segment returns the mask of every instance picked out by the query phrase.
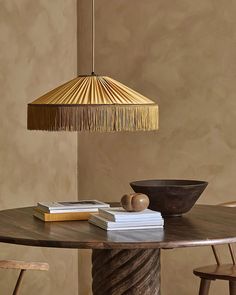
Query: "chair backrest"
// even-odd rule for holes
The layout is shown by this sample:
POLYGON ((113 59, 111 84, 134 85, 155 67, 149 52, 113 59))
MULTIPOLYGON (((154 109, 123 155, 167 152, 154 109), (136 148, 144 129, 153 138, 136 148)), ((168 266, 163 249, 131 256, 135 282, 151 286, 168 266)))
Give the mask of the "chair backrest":
MULTIPOLYGON (((235 264, 236 266, 236 259, 234 250, 233 245, 232 243, 228 244, 227 244, 229 249, 230 255, 234 266, 235 264)), ((213 253, 217 263, 217 265, 220 265, 221 264, 220 260, 216 246, 212 246, 213 253)), ((222 203, 217 206, 232 207, 230 208, 236 207, 236 201, 232 202, 222 203)))
MULTIPOLYGON (((231 258, 232 260, 233 265, 236 265, 236 260, 235 253, 233 247, 233 245, 232 244, 228 244, 229 249, 231 258)), ((212 248, 214 255, 217 265, 220 265, 221 263, 218 253, 216 246, 212 246, 212 248)))

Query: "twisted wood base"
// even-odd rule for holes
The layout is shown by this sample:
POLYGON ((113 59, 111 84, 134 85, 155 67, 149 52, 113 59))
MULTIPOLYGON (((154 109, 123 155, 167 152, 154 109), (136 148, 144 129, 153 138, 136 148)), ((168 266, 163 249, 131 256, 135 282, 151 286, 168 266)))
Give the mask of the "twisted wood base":
POLYGON ((93 282, 92 287, 94 295, 160 295, 160 249, 134 249, 132 250, 93 250, 92 259, 92 270, 93 282))

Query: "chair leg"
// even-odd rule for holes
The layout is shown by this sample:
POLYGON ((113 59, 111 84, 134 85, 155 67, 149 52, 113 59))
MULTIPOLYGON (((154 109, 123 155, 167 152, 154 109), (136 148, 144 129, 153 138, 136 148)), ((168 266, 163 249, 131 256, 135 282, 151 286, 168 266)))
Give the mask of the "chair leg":
POLYGON ((236 295, 236 281, 229 281, 229 289, 230 295, 236 295))
POLYGON ((209 293, 209 291, 211 280, 209 280, 201 278, 200 288, 199 291, 199 295, 208 295, 209 293))
POLYGON ((24 272, 27 270, 21 270, 15 286, 13 293, 13 295, 18 295, 19 293, 20 284, 21 284, 23 278, 24 272))

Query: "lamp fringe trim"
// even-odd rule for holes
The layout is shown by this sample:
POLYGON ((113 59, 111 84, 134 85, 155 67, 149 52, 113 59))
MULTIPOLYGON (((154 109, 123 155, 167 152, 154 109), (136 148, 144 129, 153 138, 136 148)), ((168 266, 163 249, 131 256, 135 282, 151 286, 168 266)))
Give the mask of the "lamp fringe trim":
POLYGON ((128 105, 52 105, 28 104, 28 113, 27 128, 30 130, 59 131, 96 131, 100 132, 135 131, 150 131, 158 129, 158 104, 128 105))

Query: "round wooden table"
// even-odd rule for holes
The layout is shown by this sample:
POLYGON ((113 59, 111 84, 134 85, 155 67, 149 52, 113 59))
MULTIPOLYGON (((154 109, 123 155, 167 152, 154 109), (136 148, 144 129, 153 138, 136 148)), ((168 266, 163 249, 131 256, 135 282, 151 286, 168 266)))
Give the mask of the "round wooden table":
POLYGON ((45 223, 33 217, 33 207, 5 210, 0 212, 0 242, 10 243, 31 246, 86 249, 92 249, 92 261, 93 265, 92 269, 93 283, 92 289, 94 295, 160 295, 160 249, 183 247, 203 246, 236 242, 236 209, 214 206, 197 205, 187 214, 182 217, 176 217, 165 219, 165 226, 164 230, 155 229, 149 230, 112 231, 108 232, 90 224, 86 221, 60 222, 45 223))

